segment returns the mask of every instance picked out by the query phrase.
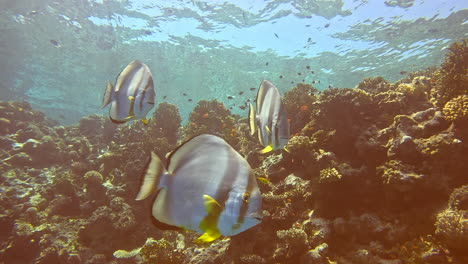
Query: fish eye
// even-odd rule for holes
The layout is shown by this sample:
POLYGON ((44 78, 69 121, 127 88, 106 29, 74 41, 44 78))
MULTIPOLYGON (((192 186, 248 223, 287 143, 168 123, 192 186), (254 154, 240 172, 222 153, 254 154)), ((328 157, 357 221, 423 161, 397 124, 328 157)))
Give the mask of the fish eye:
POLYGON ((243 202, 247 204, 248 203, 250 198, 250 195, 247 191, 245 194, 244 192, 242 196, 243 202))

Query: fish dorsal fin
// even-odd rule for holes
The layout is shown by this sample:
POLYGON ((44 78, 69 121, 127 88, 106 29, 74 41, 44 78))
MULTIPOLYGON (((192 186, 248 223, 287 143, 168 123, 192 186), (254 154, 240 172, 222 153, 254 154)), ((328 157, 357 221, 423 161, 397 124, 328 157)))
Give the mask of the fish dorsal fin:
POLYGON ((179 156, 184 156, 185 154, 190 152, 190 150, 194 147, 192 144, 193 140, 198 137, 203 136, 201 135, 197 135, 195 136, 194 136, 182 143, 178 146, 171 152, 167 155, 166 156, 166 166, 167 170, 171 173, 173 173, 176 168, 180 165, 181 157, 179 156))
POLYGON ((159 182, 161 177, 166 171, 163 164, 157 155, 152 151, 151 157, 145 168, 145 173, 143 177, 142 183, 141 183, 139 192, 137 195, 135 200, 142 200, 148 197, 152 193, 153 193, 157 186, 159 182))
POLYGON ((103 97, 102 101, 101 108, 102 109, 107 106, 110 102, 112 97, 113 89, 114 89, 112 83, 108 80, 107 79, 107 83, 105 91, 103 97))
POLYGON ((256 120, 256 113, 253 105, 250 102, 249 115, 249 120, 250 134, 253 136, 255 133, 257 129, 256 120))
POLYGON ((204 204, 207 214, 200 223, 199 227, 204 233, 200 237, 195 240, 195 242, 200 243, 205 243, 210 242, 220 237, 221 233, 218 227, 218 221, 222 211, 222 207, 215 199, 208 195, 203 195, 204 204))

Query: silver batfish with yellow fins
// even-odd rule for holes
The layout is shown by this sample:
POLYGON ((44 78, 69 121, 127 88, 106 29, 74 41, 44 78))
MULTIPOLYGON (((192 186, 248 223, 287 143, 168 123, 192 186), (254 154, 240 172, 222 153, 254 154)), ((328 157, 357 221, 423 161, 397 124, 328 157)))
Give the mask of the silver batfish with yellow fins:
POLYGON ((152 207, 152 214, 157 221, 164 224, 181 228, 196 231, 202 234, 195 242, 210 242, 222 236, 232 236, 242 232, 260 223, 262 218, 262 207, 261 194, 252 170, 247 161, 227 143, 217 136, 204 134, 192 138, 175 149, 168 157, 166 166, 164 166, 156 154, 151 153, 151 158, 145 169, 145 174, 136 200, 143 200, 156 190, 158 192, 152 207))
POLYGON ((290 133, 289 128, 288 115, 285 108, 282 103, 280 94, 275 86, 271 82, 264 80, 259 87, 256 99, 256 112, 252 104, 250 104, 249 115, 249 122, 251 134, 253 136, 258 129, 258 137, 261 144, 264 148, 259 153, 266 153, 270 151, 283 148, 288 142, 290 133))
POLYGON ((133 120, 141 119, 147 125, 146 114, 154 107, 155 101, 155 94, 152 74, 148 66, 137 60, 135 60, 126 66, 118 76, 114 87, 108 80, 101 107, 101 109, 105 107, 110 103, 111 105, 109 113, 109 116, 112 122, 120 124, 133 120))

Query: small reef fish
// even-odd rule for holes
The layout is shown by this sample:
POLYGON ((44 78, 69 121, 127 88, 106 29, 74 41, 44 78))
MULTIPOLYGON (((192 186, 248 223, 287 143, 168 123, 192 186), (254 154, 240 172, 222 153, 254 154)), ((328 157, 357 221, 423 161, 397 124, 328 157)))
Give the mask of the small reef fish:
POLYGON ((114 87, 108 80, 101 107, 101 109, 105 107, 110 103, 111 105, 109 113, 110 120, 114 123, 121 124, 133 120, 141 119, 146 125, 148 121, 145 118, 147 113, 154 107, 155 101, 155 94, 153 80, 151 72, 147 65, 139 61, 135 60, 126 66, 118 76, 114 87))
POLYGON ((157 221, 156 224, 168 228, 166 225, 195 231, 203 234, 194 242, 210 242, 222 236, 232 236, 242 232, 260 223, 262 219, 262 205, 261 194, 254 173, 246 160, 226 142, 218 136, 204 134, 192 138, 181 145, 169 154, 165 167, 156 154, 151 153, 151 159, 147 165, 141 186, 136 200, 143 200, 156 190, 158 192, 152 207, 152 214, 157 221))
POLYGON ((281 97, 276 87, 271 82, 264 80, 261 84, 258 91, 256 99, 256 110, 251 103, 250 105, 249 116, 249 122, 251 134, 253 136, 258 129, 258 137, 261 145, 266 147, 259 152, 264 153, 282 148, 286 145, 289 139, 289 130, 288 115, 281 101, 281 97))
POLYGON ((52 39, 51 38, 50 43, 56 47, 60 47, 60 45, 57 40, 52 39))

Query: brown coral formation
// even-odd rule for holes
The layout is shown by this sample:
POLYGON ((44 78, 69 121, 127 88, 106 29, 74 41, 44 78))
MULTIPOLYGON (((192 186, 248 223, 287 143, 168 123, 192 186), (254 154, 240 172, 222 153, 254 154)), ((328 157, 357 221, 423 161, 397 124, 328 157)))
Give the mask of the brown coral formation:
POLYGON ((467 120, 468 118, 468 95, 461 95, 448 101, 444 106, 442 111, 447 120, 452 121, 458 121, 467 120))
POLYGON ((437 215, 437 221, 435 224, 436 229, 435 233, 447 247, 454 251, 465 252, 468 250, 468 184, 454 190, 449 199, 448 208, 437 215))
POLYGON ((190 115, 188 125, 184 128, 185 140, 201 134, 213 134, 221 137, 232 146, 236 146, 238 144, 237 131, 235 127, 235 119, 222 103, 216 100, 207 101, 206 99, 199 101, 190 115))
POLYGON ((285 94, 284 101, 290 115, 293 133, 284 151, 260 156, 255 150, 257 143, 249 134, 248 123, 233 116, 219 101, 200 101, 192 112, 187 126, 181 129, 181 120, 176 106, 164 103, 159 105, 147 127, 140 122, 118 126, 110 124, 101 116, 87 116, 76 126, 59 127, 24 102, 0 102, 0 210, 0 228, 2 239, 0 243, 0 262, 13 263, 231 263, 467 263, 468 195, 466 180, 468 149, 466 57, 466 41, 452 45, 444 64, 439 69, 410 74, 404 79, 392 84, 380 77, 367 78, 355 88, 330 88, 318 93, 312 86, 301 84, 285 94), (194 244, 197 235, 191 232, 161 231, 153 226, 148 211, 152 203, 136 203, 134 199, 143 168, 151 150, 163 157, 182 140, 203 133, 218 134, 244 154, 254 170, 263 194, 263 220, 261 224, 233 237, 219 239, 208 245, 194 244))

